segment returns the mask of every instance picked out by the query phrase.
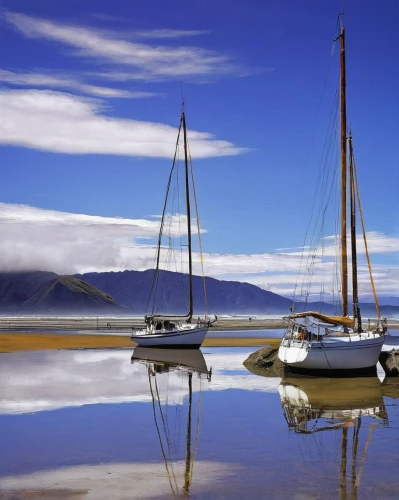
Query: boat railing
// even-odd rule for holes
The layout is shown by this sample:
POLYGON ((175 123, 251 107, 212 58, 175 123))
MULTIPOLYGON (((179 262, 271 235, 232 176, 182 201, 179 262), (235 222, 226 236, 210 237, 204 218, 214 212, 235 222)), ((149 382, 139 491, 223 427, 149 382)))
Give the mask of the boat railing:
POLYGON ((350 333, 344 329, 337 327, 330 327, 325 324, 315 322, 306 318, 304 322, 299 323, 292 318, 287 317, 282 319, 284 320, 284 326, 288 329, 284 338, 291 338, 303 338, 310 341, 320 341, 322 338, 330 336, 346 336, 350 333))

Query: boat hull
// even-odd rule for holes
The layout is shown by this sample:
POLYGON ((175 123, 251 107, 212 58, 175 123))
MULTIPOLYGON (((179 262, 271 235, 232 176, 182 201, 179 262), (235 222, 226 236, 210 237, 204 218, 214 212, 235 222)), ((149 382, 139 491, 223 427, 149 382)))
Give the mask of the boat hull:
POLYGON ((136 346, 134 349, 131 359, 132 362, 157 363, 163 364, 167 366, 184 368, 200 373, 208 373, 208 369, 202 352, 198 349, 176 349, 172 348, 168 349, 158 349, 154 347, 150 348, 136 346))
POLYGON ((367 370, 376 366, 384 340, 384 336, 365 334, 363 340, 361 335, 356 338, 340 337, 319 341, 297 341, 290 339, 283 339, 279 349, 278 355, 280 360, 294 370, 309 370, 336 371, 367 370))
POLYGON ((204 339, 208 331, 207 327, 202 328, 195 328, 184 330, 176 330, 160 333, 155 333, 136 335, 131 335, 131 340, 141 347, 173 348, 188 349, 188 348, 197 349, 201 346, 204 339))

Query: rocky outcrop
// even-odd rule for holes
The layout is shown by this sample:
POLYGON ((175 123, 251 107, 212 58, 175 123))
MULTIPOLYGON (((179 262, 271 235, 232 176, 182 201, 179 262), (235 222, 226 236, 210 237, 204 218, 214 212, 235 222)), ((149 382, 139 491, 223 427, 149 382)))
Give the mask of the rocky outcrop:
POLYGON ((383 368, 387 377, 395 377, 399 375, 399 350, 394 349, 389 352, 381 352, 379 360, 381 365, 383 368))
POLYGON ((285 368, 285 365, 278 359, 278 348, 274 348, 270 346, 267 346, 251 354, 243 363, 248 370, 258 375, 269 377, 283 377, 285 368))

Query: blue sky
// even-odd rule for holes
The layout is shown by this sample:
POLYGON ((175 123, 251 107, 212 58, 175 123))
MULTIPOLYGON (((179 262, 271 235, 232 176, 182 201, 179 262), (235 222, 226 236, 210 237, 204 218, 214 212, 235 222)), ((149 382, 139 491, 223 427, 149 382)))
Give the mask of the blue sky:
MULTIPOLYGON (((303 244, 317 186, 316 182, 338 77, 338 50, 332 58, 328 81, 324 87, 342 1, 219 1, 167 2, 41 1, 1 0, 0 92, 2 123, 0 131, 2 178, 0 196, 3 229, 2 260, 5 269, 47 266, 58 272, 149 267, 148 262, 129 255, 126 246, 142 244, 142 235, 132 221, 148 221, 148 237, 154 238, 153 216, 160 213, 179 119, 182 81, 194 165, 205 252, 209 254, 207 273, 220 278, 249 281, 289 296, 299 263, 296 255, 281 256, 281 248, 296 249, 303 244), (111 219, 118 217, 126 221, 126 227, 118 234, 111 219), (78 223, 69 214, 83 214, 78 223), (58 235, 58 247, 51 235, 58 235)), ((399 3, 395 0, 346 0, 348 121, 352 127, 363 207, 382 294, 398 295, 399 263, 399 89, 399 3)), ((335 234, 333 226, 324 235, 335 234)))

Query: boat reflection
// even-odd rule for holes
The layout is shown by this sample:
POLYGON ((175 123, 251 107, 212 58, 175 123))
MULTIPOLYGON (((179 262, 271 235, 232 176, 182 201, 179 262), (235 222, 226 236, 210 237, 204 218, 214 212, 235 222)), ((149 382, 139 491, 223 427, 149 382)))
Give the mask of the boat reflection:
POLYGON ((202 353, 199 349, 163 349, 136 347, 131 358, 132 363, 144 363, 147 367, 149 388, 151 395, 154 421, 170 487, 173 495, 189 495, 193 475, 194 465, 198 444, 202 395, 202 380, 211 381, 212 369, 208 369, 202 353), (171 404, 168 398, 168 386, 172 383, 176 383, 176 379, 186 383, 180 383, 180 404, 171 404), (166 384, 162 385, 158 382, 161 377, 167 378, 166 384), (195 413, 195 432, 193 432, 193 417, 195 413), (188 394, 187 408, 183 401, 188 394), (183 487, 179 486, 179 481, 183 481, 183 487), (197 383, 198 387, 193 389, 193 385, 197 383))
POLYGON ((349 497, 347 490, 349 481, 351 487, 350 498, 356 499, 367 452, 374 430, 379 424, 388 425, 388 416, 384 403, 381 382, 377 377, 351 378, 325 378, 290 376, 282 379, 278 388, 284 415, 290 430, 303 435, 313 435, 317 433, 328 431, 342 431, 340 463, 340 479, 339 483, 340 499, 349 497), (362 421, 365 417, 370 417, 376 421, 370 424, 359 463, 358 458, 359 437, 362 421), (351 476, 348 482, 348 447, 349 433, 352 428, 351 476))

